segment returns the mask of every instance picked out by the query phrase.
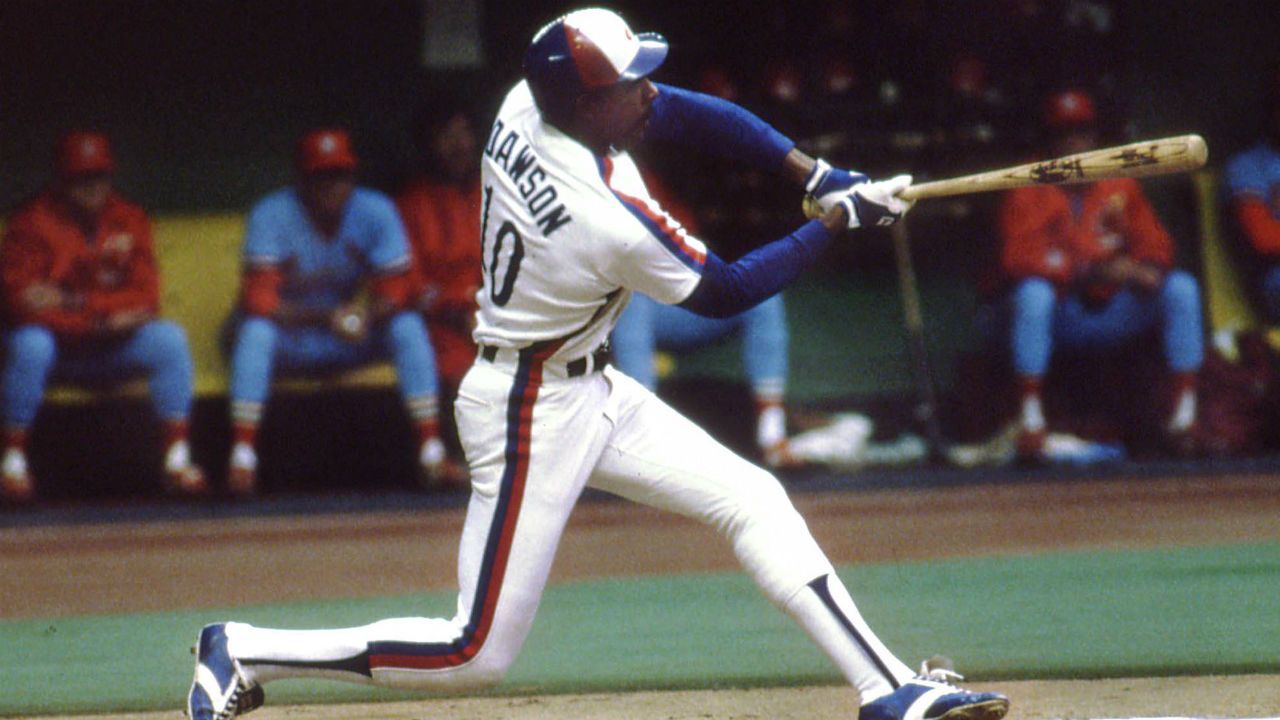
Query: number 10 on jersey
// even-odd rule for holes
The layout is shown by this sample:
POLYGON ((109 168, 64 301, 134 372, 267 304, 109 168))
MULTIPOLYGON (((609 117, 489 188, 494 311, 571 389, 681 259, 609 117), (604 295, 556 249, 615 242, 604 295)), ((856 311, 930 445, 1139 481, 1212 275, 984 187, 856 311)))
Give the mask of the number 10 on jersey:
POLYGON ((488 228, 493 190, 492 186, 485 186, 484 191, 484 209, 481 232, 483 270, 490 298, 497 306, 505 306, 510 300, 524 254, 524 241, 518 230, 510 220, 503 220, 494 237, 490 242, 488 228))

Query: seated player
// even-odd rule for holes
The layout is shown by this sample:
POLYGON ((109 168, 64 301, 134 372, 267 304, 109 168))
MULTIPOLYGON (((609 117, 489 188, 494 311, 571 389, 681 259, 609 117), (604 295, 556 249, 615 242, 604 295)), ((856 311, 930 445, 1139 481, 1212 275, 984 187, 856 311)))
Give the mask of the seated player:
POLYGON ((115 163, 108 137, 98 132, 76 131, 63 136, 57 144, 55 176, 49 187, 15 211, 7 225, 0 261, 7 320, 2 391, 6 447, 0 479, 0 499, 22 504, 35 499, 36 487, 26 456, 27 437, 49 381, 62 379, 90 383, 117 383, 135 377, 148 378, 152 404, 164 424, 167 447, 163 463, 168 489, 187 494, 203 493, 208 487, 202 471, 192 463, 188 439, 188 424, 193 394, 193 369, 184 331, 176 323, 160 318, 160 281, 148 213, 114 190, 115 163))
MULTIPOLYGON (((1157 329, 1175 392, 1163 431, 1172 449, 1190 452, 1196 415, 1197 374, 1203 358, 1202 322, 1198 281, 1190 274, 1174 267, 1174 244, 1136 180, 1118 179, 1076 185, 1027 187, 1006 192, 999 207, 1000 264, 1008 289, 1009 345, 1020 396, 1018 450, 1025 459, 1041 459, 1047 426, 1040 395, 1052 354, 1059 350, 1090 351, 1120 346, 1157 329)), ((1053 157, 1094 149, 1098 141, 1097 112, 1092 96, 1074 89, 1051 96, 1045 117, 1053 157)))
POLYGON ((1280 67, 1270 73, 1270 83, 1265 100, 1265 134, 1257 143, 1231 157, 1225 166, 1224 181, 1227 208, 1231 220, 1246 242, 1253 272, 1251 279, 1255 286, 1255 293, 1269 322, 1280 323, 1280 67))
POLYGON ((233 437, 228 485, 233 495, 253 494, 257 483, 257 433, 274 371, 329 371, 355 367, 389 357, 396 368, 400 389, 418 433, 420 470, 428 477, 441 471, 445 458, 437 414, 437 384, 433 353, 422 318, 408 306, 411 262, 403 226, 390 199, 378 191, 356 186, 357 158, 347 131, 327 128, 306 132, 297 146, 295 185, 272 192, 255 205, 247 219, 240 311, 232 349, 230 390, 233 437))
MULTIPOLYGON (((442 427, 447 446, 459 462, 461 453, 452 419, 454 398, 461 380, 475 358, 476 348, 471 336, 476 308, 475 296, 481 285, 479 143, 472 118, 458 98, 434 94, 415 118, 412 129, 420 166, 409 184, 394 197, 405 227, 414 260, 416 279, 413 302, 425 321, 434 350, 440 386, 442 427)), ((462 484, 467 478, 462 464, 451 457, 441 480, 450 484, 462 484)))

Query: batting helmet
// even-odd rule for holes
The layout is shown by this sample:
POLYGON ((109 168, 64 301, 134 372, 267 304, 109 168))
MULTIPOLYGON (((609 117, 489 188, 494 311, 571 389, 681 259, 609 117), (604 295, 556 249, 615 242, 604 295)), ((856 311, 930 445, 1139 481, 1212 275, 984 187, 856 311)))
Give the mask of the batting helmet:
POLYGON ((540 111, 552 121, 567 120, 574 100, 585 91, 647 76, 661 65, 668 51, 667 41, 658 33, 633 33, 623 18, 609 9, 591 8, 571 12, 544 26, 534 37, 525 55, 523 70, 540 111))

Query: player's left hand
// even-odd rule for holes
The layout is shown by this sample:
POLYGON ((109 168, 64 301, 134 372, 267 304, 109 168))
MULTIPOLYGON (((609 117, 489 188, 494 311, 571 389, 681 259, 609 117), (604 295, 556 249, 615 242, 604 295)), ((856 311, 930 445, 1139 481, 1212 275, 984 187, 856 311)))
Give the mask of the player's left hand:
POLYGON ((848 228, 879 226, 889 226, 900 220, 913 205, 914 201, 899 197, 898 193, 912 184, 912 175, 904 174, 885 180, 857 184, 846 194, 838 200, 838 204, 845 208, 848 216, 848 228))
POLYGON ((833 167, 824 160, 818 158, 805 183, 805 214, 810 218, 819 217, 840 201, 854 185, 868 182, 869 178, 862 173, 852 172, 833 167))
POLYGON ((155 314, 150 311, 134 309, 115 312, 107 315, 103 322, 105 331, 116 333, 132 331, 153 319, 155 314))

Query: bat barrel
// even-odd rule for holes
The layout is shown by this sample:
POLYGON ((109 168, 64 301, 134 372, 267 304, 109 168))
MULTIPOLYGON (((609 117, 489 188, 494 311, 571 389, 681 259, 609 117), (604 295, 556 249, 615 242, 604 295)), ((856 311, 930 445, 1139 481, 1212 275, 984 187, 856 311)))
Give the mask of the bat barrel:
POLYGON ((1063 185, 1122 177, 1144 177, 1196 170, 1207 162, 1207 146, 1202 136, 1191 134, 1114 146, 998 170, 909 186, 898 195, 907 200, 1010 189, 1034 185, 1063 185))

